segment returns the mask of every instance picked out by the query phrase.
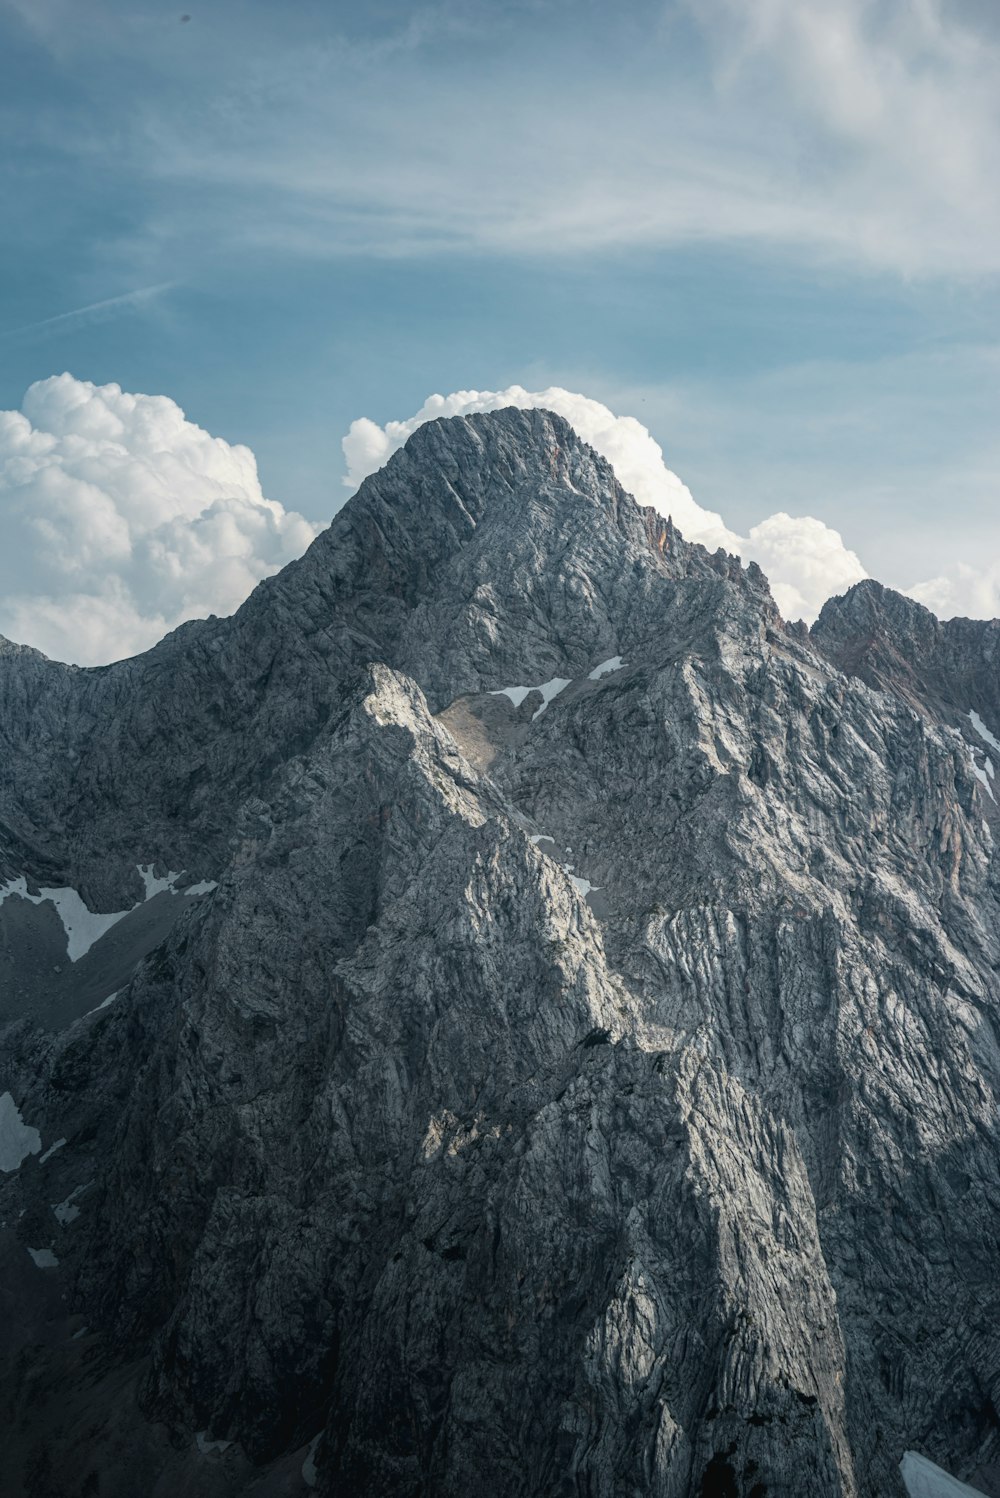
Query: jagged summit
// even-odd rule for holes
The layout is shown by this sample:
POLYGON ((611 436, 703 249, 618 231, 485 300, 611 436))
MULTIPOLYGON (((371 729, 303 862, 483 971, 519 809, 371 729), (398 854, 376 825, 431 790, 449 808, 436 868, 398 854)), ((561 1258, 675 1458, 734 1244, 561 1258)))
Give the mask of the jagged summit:
POLYGON ((879 1498, 902 1494, 899 1460, 909 1450, 997 1492, 1000 1160, 1000 879, 994 845, 1000 718, 995 625, 946 624, 871 583, 828 605, 810 636, 781 622, 760 572, 686 542, 663 518, 634 504, 602 461, 550 412, 512 410, 428 423, 365 484, 303 558, 260 586, 233 618, 192 623, 143 656, 99 672, 74 671, 17 648, 0 653, 0 1273, 12 1296, 0 1361, 4 1495, 122 1498, 161 1491, 217 1498, 303 1493, 460 1498, 485 1487, 498 1497, 879 1498))
MULTIPOLYGON (((537 408, 524 409, 512 406, 493 411, 432 419, 416 429, 380 472, 391 475, 396 467, 436 472, 446 480, 457 478, 471 468, 490 474, 492 499, 500 501, 505 489, 517 491, 526 476, 537 476, 541 468, 554 485, 568 485, 585 495, 594 491, 623 492, 609 463, 580 438, 568 421, 553 411, 537 408)), ((364 484, 379 479, 374 474, 364 484)))
POLYGON ((30 651, 0 677, 0 738, 17 829, 23 824, 47 859, 65 857, 65 829, 74 829, 66 881, 95 880, 104 900, 124 897, 108 851, 129 859, 140 828, 146 844, 174 858, 192 829, 186 856, 223 855, 234 800, 249 793, 258 775, 322 731, 346 678, 375 659, 411 674, 437 711, 466 693, 587 673, 596 661, 627 651, 656 649, 668 615, 695 613, 699 627, 749 606, 774 612, 763 577, 732 558, 685 543, 673 526, 626 495, 609 468, 558 415, 513 409, 429 423, 364 484, 302 558, 262 584, 232 618, 190 622, 144 655, 93 671, 64 667, 30 651), (104 794, 110 754, 116 763, 116 801, 104 794), (145 756, 156 742, 160 769, 152 778, 145 756))
POLYGON ((827 600, 811 632, 813 639, 832 646, 840 640, 867 640, 879 636, 898 639, 901 645, 907 642, 912 646, 918 642, 924 649, 941 628, 941 623, 924 605, 868 577, 853 585, 846 593, 827 600))
POLYGON ((1000 622, 958 618, 942 621, 921 604, 870 579, 855 585, 846 595, 828 600, 811 632, 812 642, 840 669, 876 687, 905 696, 918 710, 959 727, 973 710, 995 724, 1000 696, 1000 622))

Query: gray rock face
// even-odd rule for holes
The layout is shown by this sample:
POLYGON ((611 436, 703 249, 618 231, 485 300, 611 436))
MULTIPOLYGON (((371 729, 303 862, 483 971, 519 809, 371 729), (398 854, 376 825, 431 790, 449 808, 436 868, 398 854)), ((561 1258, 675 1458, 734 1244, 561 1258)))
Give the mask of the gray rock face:
POLYGON ((829 604, 810 638, 780 621, 760 572, 692 545, 622 491, 608 467, 551 414, 510 411, 429 423, 363 488, 303 559, 260 587, 234 618, 187 625, 146 656, 98 671, 73 670, 11 645, 0 650, 0 881, 26 880, 0 907, 9 979, 0 1084, 42 1146, 0 1180, 8 1311, 1 1387, 9 1439, 0 1465, 10 1494, 319 1494, 631 1498, 880 1498, 902 1492, 897 1463, 910 1447, 990 1492, 1000 1454, 1000 1029, 997 1002, 1000 914, 992 790, 1000 707, 991 625, 945 624, 870 583, 829 604), (54 905, 26 897, 72 884, 92 911, 137 908, 64 969, 118 996, 84 1017, 32 967, 30 919, 60 941, 54 905), (140 863, 193 892, 141 904, 140 863))

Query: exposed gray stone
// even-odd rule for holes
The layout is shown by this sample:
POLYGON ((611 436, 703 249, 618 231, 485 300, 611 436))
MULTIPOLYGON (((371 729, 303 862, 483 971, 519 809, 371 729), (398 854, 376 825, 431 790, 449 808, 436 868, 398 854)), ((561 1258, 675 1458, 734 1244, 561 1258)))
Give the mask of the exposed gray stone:
POLYGON ((1000 1451, 1000 1028, 997 1007, 1000 913, 987 759, 999 759, 967 714, 1000 736, 992 626, 947 625, 869 583, 827 606, 811 638, 781 622, 759 571, 704 552, 623 492, 608 467, 551 414, 510 411, 429 423, 370 480, 302 560, 262 585, 234 618, 187 625, 146 656, 95 672, 62 667, 18 646, 0 649, 0 876, 79 888, 94 909, 123 909, 142 895, 134 865, 153 861, 219 888, 171 903, 169 930, 135 916, 98 971, 123 973, 118 999, 84 1018, 46 998, 21 952, 8 960, 24 998, 5 1033, 0 1082, 47 1147, 3 1181, 1 1254, 18 1297, 3 1360, 6 1492, 44 1496, 188 1491, 206 1497, 307 1492, 302 1463, 319 1494, 632 1498, 881 1498, 902 1492, 897 1463, 909 1447, 986 1490, 1000 1451), (24 1248, 52 1243, 59 1269, 36 1271, 24 1248), (70 1223, 51 1210, 84 1183, 70 1223), (558 695, 503 695, 566 680, 558 695))

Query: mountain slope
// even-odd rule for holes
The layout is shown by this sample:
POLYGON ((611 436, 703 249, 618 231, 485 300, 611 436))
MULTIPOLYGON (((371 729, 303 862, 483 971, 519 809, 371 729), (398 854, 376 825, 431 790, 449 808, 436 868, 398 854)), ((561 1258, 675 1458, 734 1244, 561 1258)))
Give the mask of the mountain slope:
MULTIPOLYGON (((896 617, 913 607, 863 585, 827 609, 810 637, 781 623, 759 571, 707 554, 624 493, 605 464, 549 413, 510 411, 429 423, 365 485, 303 559, 260 587, 234 618, 188 625, 144 657, 90 673, 11 647, 0 653, 0 871, 32 893, 72 883, 93 909, 122 910, 140 900, 144 869, 186 870, 162 920, 112 954, 113 926, 91 949, 119 996, 60 1031, 40 978, 10 1010, 1 1080, 39 1146, 5 1176, 2 1251, 19 1306, 6 1360, 7 1488, 29 1494, 173 1492, 463 1495, 484 1482, 496 1495, 882 1495, 902 1491, 897 1464, 910 1447, 987 1488, 998 1456, 998 897, 987 735, 1000 730, 987 649, 952 630, 947 655, 896 617), (968 655, 976 685, 963 721, 941 686, 968 655), (878 648, 854 648, 877 600, 878 648)), ((46 908, 11 893, 0 915, 22 924, 46 908)))

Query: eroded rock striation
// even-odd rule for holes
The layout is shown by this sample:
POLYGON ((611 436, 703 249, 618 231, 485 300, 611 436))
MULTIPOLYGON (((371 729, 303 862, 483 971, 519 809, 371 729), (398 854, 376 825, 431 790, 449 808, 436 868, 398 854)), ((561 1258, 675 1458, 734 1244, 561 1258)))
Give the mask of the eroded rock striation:
POLYGON ((1000 877, 995 767, 1000 760, 999 626, 938 620, 871 582, 828 604, 812 633, 781 621, 760 571, 696 546, 624 492, 608 466, 556 415, 512 410, 431 422, 366 483, 304 557, 260 586, 234 618, 188 624, 143 657, 98 670, 70 669, 16 645, 0 645, 0 1078, 12 1168, 0 1175, 5 1316, 0 1348, 4 1492, 36 1498, 330 1494, 385 1498, 639 1498, 889 1498, 907 1449, 994 1493, 1000 1460, 1000 877), (66 889, 111 926, 68 936, 66 889))

